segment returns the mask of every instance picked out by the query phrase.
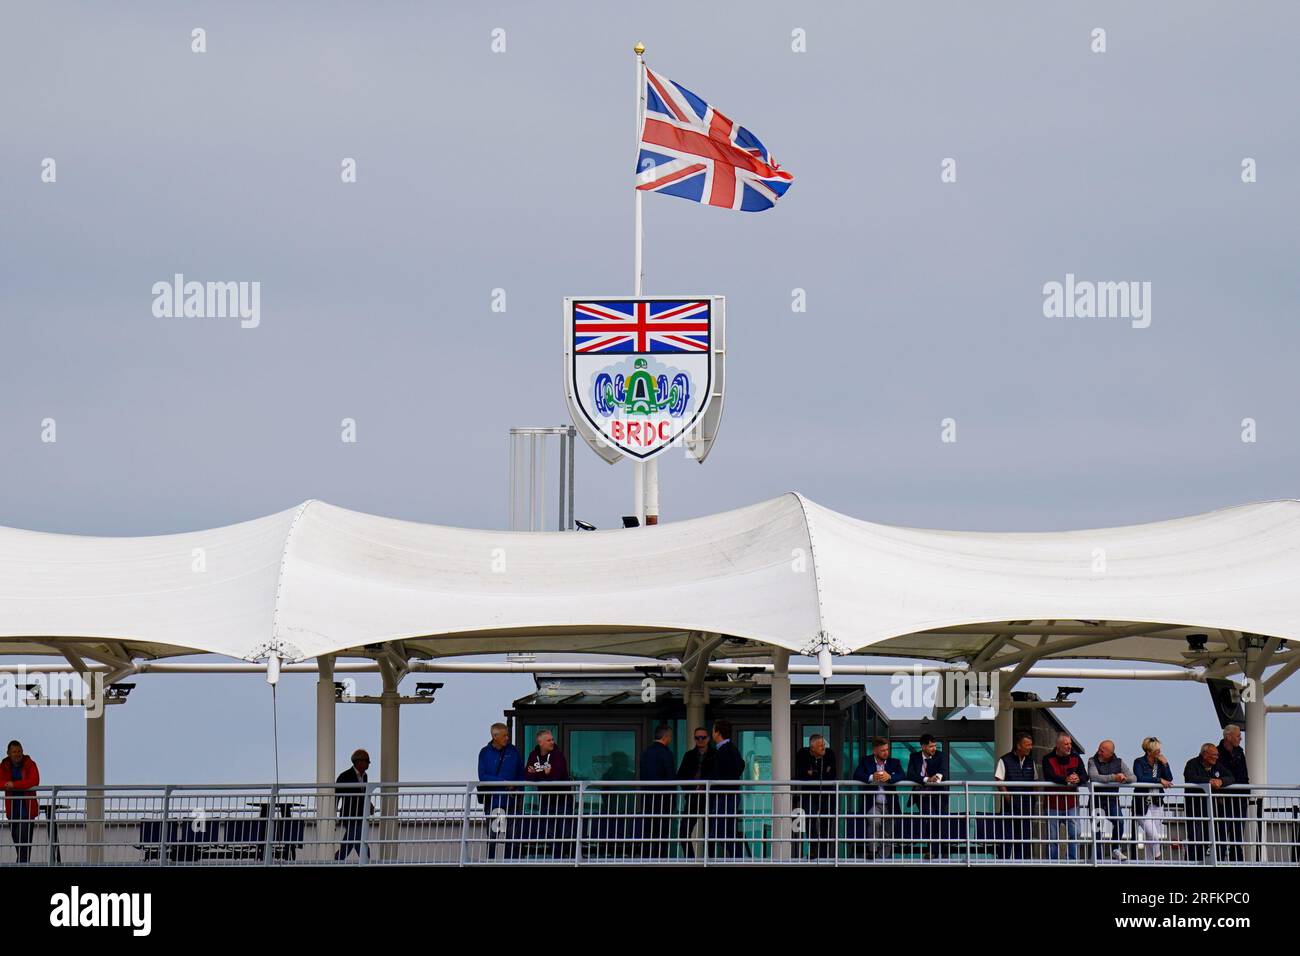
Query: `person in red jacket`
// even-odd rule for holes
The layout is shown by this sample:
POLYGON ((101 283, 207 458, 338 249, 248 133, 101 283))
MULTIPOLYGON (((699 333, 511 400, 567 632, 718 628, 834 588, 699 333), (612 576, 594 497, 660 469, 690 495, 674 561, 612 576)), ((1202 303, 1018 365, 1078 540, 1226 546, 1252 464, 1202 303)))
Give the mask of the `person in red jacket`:
POLYGON ((13 740, 8 743, 8 755, 0 763, 0 785, 3 789, 6 816, 10 822, 11 837, 17 853, 17 863, 27 863, 30 858, 33 827, 38 808, 35 790, 40 781, 38 768, 34 760, 25 754, 19 741, 13 740))
POLYGON ((1077 859, 1081 828, 1077 792, 1089 783, 1089 774, 1083 760, 1075 750, 1071 736, 1063 732, 1058 734, 1056 748, 1045 755, 1042 761, 1043 779, 1058 786, 1061 790, 1050 792, 1046 799, 1048 842, 1048 859, 1055 860, 1060 856, 1057 841, 1058 823, 1064 822, 1066 826, 1068 859, 1073 861, 1077 859))

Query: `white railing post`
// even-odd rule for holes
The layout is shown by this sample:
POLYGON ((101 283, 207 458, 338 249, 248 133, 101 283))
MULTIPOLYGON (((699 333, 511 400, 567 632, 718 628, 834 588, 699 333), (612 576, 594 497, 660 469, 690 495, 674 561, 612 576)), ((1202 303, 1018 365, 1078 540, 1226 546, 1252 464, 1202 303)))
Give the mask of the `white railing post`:
POLYGON ((57 823, 58 788, 56 787, 51 791, 47 814, 47 846, 48 863, 51 867, 58 862, 57 823))
POLYGON ((358 851, 359 865, 365 865, 369 863, 369 842, 371 801, 374 785, 368 782, 363 785, 361 811, 362 817, 359 837, 360 841, 360 846, 358 851))
POLYGON ((460 845, 459 865, 463 867, 468 863, 468 831, 473 799, 473 783, 467 782, 465 786, 465 794, 462 812, 462 821, 460 845))
POLYGON ((267 812, 265 836, 263 851, 263 861, 265 865, 270 865, 273 858, 273 844, 275 817, 277 808, 278 788, 273 784, 270 793, 269 802, 267 806, 267 812))
POLYGON ((1217 855, 1218 855, 1216 829, 1216 817, 1214 805, 1214 790, 1212 784, 1208 783, 1204 785, 1207 793, 1207 801, 1205 805, 1207 818, 1205 824, 1207 830, 1209 846, 1209 853, 1212 866, 1218 866, 1217 855))
POLYGON ((971 797, 969 781, 963 781, 965 805, 965 818, 964 823, 965 827, 966 861, 967 866, 971 866, 972 856, 971 817, 971 797))
POLYGON ((579 866, 582 861, 582 834, 584 817, 586 781, 579 781, 578 788, 575 828, 574 865, 579 866))
POLYGON ((167 865, 168 846, 170 798, 172 790, 171 786, 164 786, 162 809, 162 816, 159 835, 159 865, 167 865))
MULTIPOLYGON (((1089 826, 1093 865, 1097 866, 1100 861, 1097 834, 1099 823, 1095 812, 1098 808, 1094 783, 1090 779, 1088 783, 1088 813, 1087 818, 1089 826)), ((1069 828, 1067 823, 1067 838, 1069 828)))
POLYGON ((711 781, 704 781, 703 830, 702 834, 703 840, 703 864, 706 868, 710 863, 712 851, 710 833, 712 825, 711 804, 712 793, 711 788, 711 781))

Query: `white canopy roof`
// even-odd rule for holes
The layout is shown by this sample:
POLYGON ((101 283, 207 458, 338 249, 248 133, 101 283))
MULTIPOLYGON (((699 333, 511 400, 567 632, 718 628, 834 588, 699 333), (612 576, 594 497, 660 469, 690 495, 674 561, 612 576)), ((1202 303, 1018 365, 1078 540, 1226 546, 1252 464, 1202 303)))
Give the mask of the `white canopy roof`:
POLYGON ((416 656, 566 650, 678 656, 691 633, 727 635, 715 657, 762 653, 768 644, 808 652, 825 639, 834 650, 1003 664, 1038 655, 1197 663, 1210 659, 1188 650, 1187 634, 1205 633, 1207 653, 1237 653, 1243 634, 1300 638, 1300 501, 1276 501, 1139 526, 1058 533, 970 533, 899 528, 856 520, 790 494, 735 511, 633 531, 508 533, 433 526, 357 513, 316 501, 268 517, 208 531, 146 538, 96 538, 0 528, 0 653, 60 653, 70 648, 116 660, 200 651, 256 660, 274 649, 290 660, 396 642, 416 656))

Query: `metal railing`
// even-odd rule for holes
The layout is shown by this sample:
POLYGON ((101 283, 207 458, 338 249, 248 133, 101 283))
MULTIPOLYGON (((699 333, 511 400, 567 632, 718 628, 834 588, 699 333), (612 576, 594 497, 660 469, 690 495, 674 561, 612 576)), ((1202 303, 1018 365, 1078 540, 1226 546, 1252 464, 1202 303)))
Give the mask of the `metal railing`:
POLYGON ((1215 791, 1198 785, 1063 788, 1039 783, 954 782, 922 787, 903 784, 882 789, 853 782, 691 782, 582 781, 570 783, 374 783, 346 786, 312 784, 47 787, 4 799, 7 825, 0 829, 0 865, 284 866, 315 865, 665 864, 699 865, 815 863, 821 865, 951 864, 1269 866, 1300 866, 1300 787, 1239 787, 1215 791))

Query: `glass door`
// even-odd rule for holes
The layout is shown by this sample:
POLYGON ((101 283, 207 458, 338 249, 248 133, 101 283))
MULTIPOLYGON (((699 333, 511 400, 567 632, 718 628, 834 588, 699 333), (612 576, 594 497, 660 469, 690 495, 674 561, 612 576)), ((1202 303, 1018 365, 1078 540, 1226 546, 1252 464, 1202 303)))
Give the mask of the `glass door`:
MULTIPOLYGON (((770 855, 773 804, 770 792, 761 792, 747 788, 740 803, 742 817, 741 832, 749 857, 764 858, 770 855)), ((769 729, 740 729, 737 733, 738 745, 746 765, 744 780, 771 780, 772 756, 771 733, 769 729)))

